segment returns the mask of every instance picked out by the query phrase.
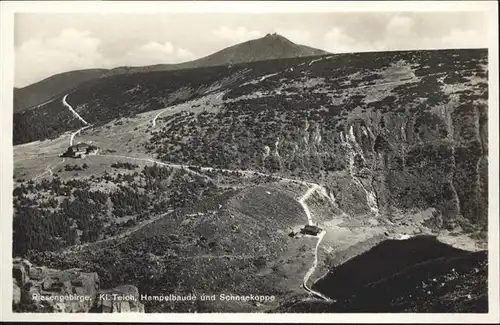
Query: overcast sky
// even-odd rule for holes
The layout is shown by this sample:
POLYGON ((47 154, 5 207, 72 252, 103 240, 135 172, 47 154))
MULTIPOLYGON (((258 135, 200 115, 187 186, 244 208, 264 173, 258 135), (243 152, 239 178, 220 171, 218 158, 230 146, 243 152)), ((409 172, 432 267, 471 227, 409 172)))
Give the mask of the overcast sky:
POLYGON ((23 13, 15 15, 15 87, 22 87, 58 73, 74 70, 92 68, 110 68, 120 66, 138 66, 165 63, 179 63, 208 55, 225 47, 276 32, 297 43, 323 49, 334 53, 391 50, 487 47, 487 28, 483 14, 479 12, 433 13, 426 12, 374 13, 336 13, 234 14, 215 13, 191 14, 72 14, 23 13))

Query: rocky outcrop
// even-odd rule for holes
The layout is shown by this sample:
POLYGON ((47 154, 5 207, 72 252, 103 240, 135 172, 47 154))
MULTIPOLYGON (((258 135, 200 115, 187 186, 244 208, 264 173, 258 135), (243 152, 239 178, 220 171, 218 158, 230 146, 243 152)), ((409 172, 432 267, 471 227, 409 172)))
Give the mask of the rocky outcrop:
POLYGON ((138 289, 133 286, 122 286, 108 290, 100 288, 99 275, 94 272, 84 272, 79 269, 69 269, 63 270, 53 269, 41 266, 35 266, 25 259, 15 258, 13 264, 13 307, 15 311, 27 312, 66 313, 111 312, 144 312, 144 306, 139 301, 138 289))

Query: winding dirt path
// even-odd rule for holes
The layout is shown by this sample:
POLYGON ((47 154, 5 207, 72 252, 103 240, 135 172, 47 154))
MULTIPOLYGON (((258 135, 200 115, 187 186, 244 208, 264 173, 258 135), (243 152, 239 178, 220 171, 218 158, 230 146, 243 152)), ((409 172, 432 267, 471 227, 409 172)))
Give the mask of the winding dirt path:
MULTIPOLYGON (((315 296, 321 299, 325 300, 330 301, 331 299, 320 293, 310 288, 307 283, 310 278, 314 273, 317 267, 318 261, 318 252, 321 242, 323 238, 326 233, 326 230, 323 231, 317 235, 317 242, 314 251, 314 259, 312 265, 305 275, 303 281, 303 286, 306 291, 315 296)), ((313 194, 319 190, 322 187, 318 184, 313 184, 304 194, 299 200, 299 202, 302 206, 307 217, 309 225, 314 225, 311 213, 307 204, 306 205, 306 200, 313 194)))
POLYGON ((85 124, 85 126, 72 133, 70 139, 70 144, 68 145, 72 146, 74 141, 75 136, 79 134, 82 131, 92 126, 92 124, 90 124, 80 116, 66 100, 69 94, 66 94, 63 98, 62 103, 63 101, 63 105, 67 107, 76 118, 78 118, 81 122, 85 124))
POLYGON ((82 118, 73 108, 72 106, 67 103, 66 98, 67 98, 69 94, 67 94, 63 97, 62 101, 64 106, 66 106, 74 116, 80 120, 80 121, 86 125, 90 124, 82 118))
MULTIPOLYGON (((85 124, 85 126, 79 129, 71 134, 69 142, 69 146, 73 146, 75 136, 76 136, 82 131, 92 126, 92 124, 90 124, 81 117, 66 100, 69 94, 67 94, 63 97, 62 101, 63 105, 69 109, 73 115, 85 124)), ((53 174, 51 167, 50 169, 51 165, 49 165, 44 172, 31 179, 34 180, 45 177, 44 175, 48 173, 51 177, 53 174)), ((63 157, 61 161, 58 163, 56 163, 53 167, 57 166, 65 162, 65 158, 63 157)))
POLYGON ((327 301, 331 301, 332 300, 328 297, 324 295, 319 292, 312 289, 307 285, 307 283, 309 279, 315 271, 318 263, 318 250, 321 242, 326 232, 324 229, 317 237, 318 237, 314 252, 314 259, 313 264, 304 277, 303 285, 304 289, 313 295, 319 298, 327 301))
POLYGON ((69 145, 72 146, 74 141, 75 136, 79 134, 82 131, 87 128, 91 126, 92 125, 87 125, 79 129, 71 134, 70 141, 69 145))
POLYGON ((317 184, 313 184, 305 193, 299 200, 299 202, 303 208, 303 209, 305 212, 308 220, 308 224, 311 225, 313 225, 312 216, 310 211, 306 203, 305 202, 319 187, 319 185, 317 184))
POLYGON ((168 106, 167 108, 166 108, 162 110, 157 114, 155 116, 152 121, 152 127, 155 127, 156 125, 156 121, 159 116, 169 108, 168 106))

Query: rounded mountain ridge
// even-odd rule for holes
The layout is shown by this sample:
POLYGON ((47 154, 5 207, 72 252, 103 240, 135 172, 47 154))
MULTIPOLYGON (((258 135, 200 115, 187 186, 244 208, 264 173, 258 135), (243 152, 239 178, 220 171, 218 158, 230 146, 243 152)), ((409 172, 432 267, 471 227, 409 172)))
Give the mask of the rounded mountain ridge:
POLYGON ((261 61, 299 57, 326 55, 331 53, 322 50, 303 45, 296 44, 278 33, 268 33, 266 36, 241 43, 225 48, 207 56, 191 61, 173 64, 160 64, 137 67, 126 66, 114 68, 109 70, 103 69, 92 69, 67 72, 52 76, 28 86, 14 90, 14 112, 20 112, 26 109, 46 102, 88 81, 120 74, 133 74, 143 72, 165 71, 191 69, 261 61))

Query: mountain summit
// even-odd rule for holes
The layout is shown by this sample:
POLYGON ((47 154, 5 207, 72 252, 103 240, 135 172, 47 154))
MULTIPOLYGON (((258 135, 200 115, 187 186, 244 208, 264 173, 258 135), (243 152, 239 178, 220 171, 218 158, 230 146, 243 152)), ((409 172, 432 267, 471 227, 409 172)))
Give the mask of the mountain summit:
POLYGON ((66 72, 45 79, 39 82, 23 88, 14 89, 14 112, 19 112, 50 100, 59 95, 79 86, 81 83, 99 78, 122 74, 130 74, 144 72, 177 70, 217 66, 285 58, 325 55, 330 53, 325 51, 294 43, 277 33, 272 33, 260 38, 244 42, 221 50, 205 57, 195 60, 178 64, 162 64, 140 67, 120 67, 109 70, 101 69, 94 69, 66 72))
POLYGON ((274 33, 261 38, 249 41, 232 46, 215 53, 207 57, 197 60, 206 64, 215 65, 223 64, 229 61, 234 64, 283 58, 302 57, 307 56, 326 55, 328 52, 302 45, 295 44, 286 38, 278 34, 274 33))
POLYGON ((106 76, 118 74, 170 70, 186 69, 244 63, 269 60, 287 58, 326 55, 330 53, 328 52, 303 45, 295 44, 283 36, 276 33, 268 34, 264 37, 237 44, 223 49, 208 56, 195 60, 178 64, 164 64, 141 67, 122 67, 110 70, 106 76))

